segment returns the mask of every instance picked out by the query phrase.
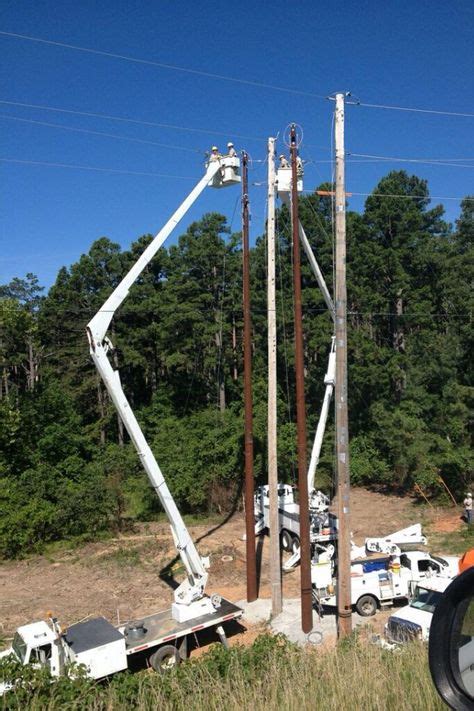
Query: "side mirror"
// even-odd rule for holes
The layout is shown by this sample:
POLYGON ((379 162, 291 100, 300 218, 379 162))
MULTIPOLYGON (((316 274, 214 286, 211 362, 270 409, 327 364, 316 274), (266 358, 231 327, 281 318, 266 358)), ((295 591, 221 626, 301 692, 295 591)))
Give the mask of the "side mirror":
POLYGON ((471 567, 453 580, 445 591, 434 612, 429 635, 429 664, 433 681, 441 697, 454 711, 471 711, 474 707, 474 567, 471 567))

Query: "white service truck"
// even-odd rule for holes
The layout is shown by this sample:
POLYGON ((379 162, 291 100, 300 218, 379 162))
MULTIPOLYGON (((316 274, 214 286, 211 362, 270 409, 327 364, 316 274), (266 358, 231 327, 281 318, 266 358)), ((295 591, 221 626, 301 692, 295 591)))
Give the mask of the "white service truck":
POLYGON ((428 641, 430 627, 434 610, 442 595, 453 579, 446 577, 431 577, 419 582, 414 591, 413 596, 409 604, 401 608, 391 616, 385 626, 385 638, 392 643, 405 643, 416 639, 424 641, 428 641))
MULTIPOLYGON (((225 645, 224 623, 241 617, 242 610, 218 595, 206 596, 205 591, 208 575, 209 560, 200 556, 172 496, 160 468, 123 391, 118 370, 114 370, 109 354, 113 352, 113 346, 107 334, 113 316, 127 296, 131 288, 172 231, 207 186, 221 188, 240 183, 240 159, 235 156, 223 156, 209 161, 204 175, 144 251, 87 326, 91 357, 136 449, 144 468, 169 520, 173 539, 187 575, 174 592, 174 601, 170 609, 116 627, 102 617, 72 624, 69 628, 63 629, 56 618, 51 615, 48 622, 40 621, 21 626, 15 634, 12 646, 2 653, 2 657, 11 655, 24 664, 42 665, 48 667, 53 677, 60 676, 70 663, 84 664, 89 676, 94 679, 100 679, 128 668, 131 660, 140 654, 145 656, 150 666, 158 670, 177 663, 186 656, 188 636, 213 627, 225 645)), ((3 692, 10 687, 4 683, 3 692)))
MULTIPOLYGON (((392 606, 396 600, 411 598, 417 583, 421 581, 434 579, 451 580, 458 572, 458 558, 441 558, 422 551, 410 551, 400 554, 399 562, 394 562, 394 557, 378 558, 369 558, 353 561, 351 567, 351 602, 357 612, 362 616, 373 616, 378 609, 392 606)), ((332 607, 337 605, 334 591, 336 587, 336 578, 331 576, 331 561, 312 565, 313 597, 318 606, 324 605, 332 607)))

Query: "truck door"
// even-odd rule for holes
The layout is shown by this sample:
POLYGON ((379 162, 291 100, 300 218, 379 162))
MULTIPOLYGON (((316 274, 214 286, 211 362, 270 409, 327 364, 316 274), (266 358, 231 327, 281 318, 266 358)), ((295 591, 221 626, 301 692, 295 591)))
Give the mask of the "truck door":
POLYGON ((429 558, 424 559, 420 559, 418 562, 418 566, 419 578, 422 579, 434 575, 438 575, 441 570, 440 564, 429 558))
POLYGON ((30 658, 29 662, 36 666, 43 666, 50 667, 51 663, 52 651, 51 643, 49 643, 36 648, 31 648, 30 658))

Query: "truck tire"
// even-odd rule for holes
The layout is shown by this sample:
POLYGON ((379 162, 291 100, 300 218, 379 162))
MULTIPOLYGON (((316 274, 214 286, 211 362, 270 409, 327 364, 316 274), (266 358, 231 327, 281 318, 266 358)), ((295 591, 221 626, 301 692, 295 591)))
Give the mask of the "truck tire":
POLYGON ((377 601, 372 595, 362 595, 358 600, 355 606, 357 611, 360 616, 366 617, 375 615, 378 608, 377 601))
POLYGON ((281 532, 280 537, 281 547, 284 551, 289 552, 292 550, 292 536, 290 532, 285 529, 284 528, 281 532))
POLYGON ((297 552, 297 551, 300 547, 300 539, 298 535, 293 533, 292 538, 291 553, 293 554, 297 552))
POLYGON ((164 645, 151 655, 149 659, 150 665, 155 671, 163 674, 176 666, 180 663, 181 659, 177 648, 172 645, 164 645))

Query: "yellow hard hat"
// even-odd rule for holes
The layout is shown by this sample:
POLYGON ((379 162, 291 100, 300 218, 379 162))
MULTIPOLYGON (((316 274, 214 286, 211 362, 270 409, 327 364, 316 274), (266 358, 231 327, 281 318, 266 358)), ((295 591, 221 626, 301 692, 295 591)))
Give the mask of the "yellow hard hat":
POLYGON ((218 149, 218 147, 216 146, 212 146, 211 150, 213 151, 217 151, 218 149))

